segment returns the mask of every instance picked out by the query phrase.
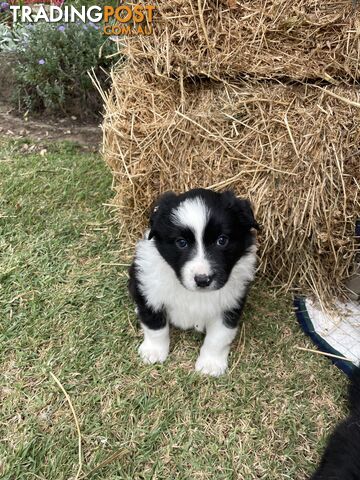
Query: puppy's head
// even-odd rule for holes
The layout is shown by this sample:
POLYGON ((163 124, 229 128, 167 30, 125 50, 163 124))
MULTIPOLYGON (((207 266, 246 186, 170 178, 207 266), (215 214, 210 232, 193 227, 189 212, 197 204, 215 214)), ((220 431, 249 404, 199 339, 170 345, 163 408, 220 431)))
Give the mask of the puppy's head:
POLYGON ((221 193, 203 189, 195 189, 180 195, 169 192, 160 197, 156 203, 151 215, 150 224, 149 240, 154 239, 158 251, 175 272, 182 285, 189 290, 196 291, 216 290, 222 288, 226 283, 235 264, 254 242, 253 228, 259 228, 255 220, 249 200, 237 199, 232 192, 228 191, 221 193))

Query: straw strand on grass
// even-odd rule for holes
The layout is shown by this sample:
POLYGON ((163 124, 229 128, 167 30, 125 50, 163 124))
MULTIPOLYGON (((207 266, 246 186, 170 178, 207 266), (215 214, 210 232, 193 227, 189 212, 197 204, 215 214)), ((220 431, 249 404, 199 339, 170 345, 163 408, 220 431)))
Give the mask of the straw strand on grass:
POLYGON ((73 416, 76 427, 78 438, 78 463, 79 463, 77 471, 75 478, 75 480, 78 480, 82 471, 82 439, 80 427, 75 410, 74 408, 70 397, 63 386, 60 381, 55 375, 54 373, 50 372, 50 374, 53 379, 59 387, 63 393, 68 403, 73 416))

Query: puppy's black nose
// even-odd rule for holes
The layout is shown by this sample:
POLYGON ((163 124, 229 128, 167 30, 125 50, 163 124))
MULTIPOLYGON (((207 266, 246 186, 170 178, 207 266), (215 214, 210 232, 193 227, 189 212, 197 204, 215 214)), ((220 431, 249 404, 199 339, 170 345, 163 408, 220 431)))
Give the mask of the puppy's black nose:
POLYGON ((197 286, 203 288, 208 287, 210 284, 212 280, 212 277, 204 274, 200 274, 202 275, 195 275, 194 279, 197 286))

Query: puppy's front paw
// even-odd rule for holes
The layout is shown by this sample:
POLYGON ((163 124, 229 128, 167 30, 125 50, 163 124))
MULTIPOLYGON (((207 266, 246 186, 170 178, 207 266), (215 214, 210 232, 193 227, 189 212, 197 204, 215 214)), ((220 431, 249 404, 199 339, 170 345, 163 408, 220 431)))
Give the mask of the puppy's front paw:
POLYGON ((145 340, 140 346, 138 350, 139 354, 145 364, 163 363, 166 359, 168 355, 169 351, 169 345, 162 345, 151 343, 145 340))
POLYGON ((195 366, 195 370, 202 374, 208 375, 216 377, 221 375, 225 373, 227 369, 227 358, 223 356, 215 356, 217 355, 212 356, 200 354, 196 362, 195 366))

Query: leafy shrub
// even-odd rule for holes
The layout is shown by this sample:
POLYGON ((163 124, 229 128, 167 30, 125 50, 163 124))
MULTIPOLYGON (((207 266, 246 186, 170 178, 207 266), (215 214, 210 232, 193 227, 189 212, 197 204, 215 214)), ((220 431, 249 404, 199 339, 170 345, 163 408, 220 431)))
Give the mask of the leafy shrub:
POLYGON ((20 42, 24 42, 28 36, 28 32, 24 25, 17 25, 12 28, 5 23, 0 23, 0 52, 12 52, 16 50, 20 42))
POLYGON ((103 36, 98 26, 90 22, 86 24, 81 23, 58 25, 44 23, 27 25, 29 36, 17 47, 17 61, 15 67, 17 82, 15 100, 22 107, 32 111, 46 110, 53 112, 73 113, 82 116, 97 113, 101 107, 101 98, 88 75, 88 71, 92 70, 102 86, 106 85, 108 71, 115 58, 119 59, 118 55, 108 58, 116 52, 116 44, 107 37, 103 36))

